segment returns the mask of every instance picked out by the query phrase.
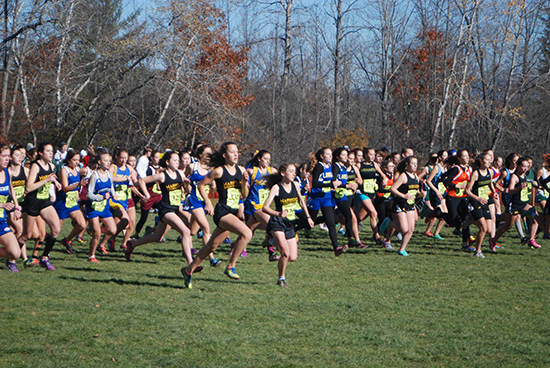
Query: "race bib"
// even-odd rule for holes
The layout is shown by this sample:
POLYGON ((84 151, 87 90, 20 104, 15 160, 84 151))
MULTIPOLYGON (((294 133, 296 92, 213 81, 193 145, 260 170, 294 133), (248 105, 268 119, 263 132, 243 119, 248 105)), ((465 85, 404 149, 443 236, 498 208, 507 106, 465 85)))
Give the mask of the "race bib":
POLYGON ((107 200, 103 199, 105 200, 99 201, 94 201, 92 205, 92 208, 96 211, 100 212, 104 211, 105 208, 107 203, 107 200))
MULTIPOLYGON (((0 196, 0 203, 7 203, 8 196, 0 196)), ((0 208, 0 219, 4 219, 5 217, 5 212, 4 208, 0 208)))
POLYGON ((263 189, 259 189, 259 203, 262 207, 263 205, 267 199, 269 195, 270 191, 271 190, 267 189, 261 188, 263 189))
POLYGON ((65 207, 68 209, 75 207, 77 204, 78 191, 71 191, 67 193, 66 194, 65 207))
POLYGON ((293 203, 287 204, 282 206, 282 209, 288 212, 286 218, 291 221, 295 220, 297 217, 295 214, 296 209, 299 207, 298 201, 293 203))
POLYGON ((347 189, 345 188, 337 188, 335 192, 335 197, 336 199, 340 199, 346 196, 347 194, 347 189))
MULTIPOLYGON (((460 188, 456 188, 455 191, 457 197, 461 197, 464 196, 464 188, 458 189, 460 188)), ((457 185, 466 184, 466 181, 461 182, 457 183, 457 185)))
POLYGON ((239 208, 240 195, 241 193, 239 189, 235 188, 228 188, 227 191, 227 203, 226 203, 230 208, 237 209, 239 208))
POLYGON ((409 194, 413 196, 413 198, 407 200, 407 203, 410 205, 414 205, 416 198, 417 191, 416 189, 412 189, 407 192, 407 194, 409 194))
MULTIPOLYGON (((197 187, 195 191, 198 200, 204 202, 204 198, 201 196, 200 192, 197 187)), ((205 191, 207 195, 208 196, 210 192, 210 186, 208 185, 206 186, 205 187, 205 191)))
POLYGON ((375 193, 376 187, 376 179, 365 179, 363 183, 363 189, 364 193, 366 193, 370 194, 375 193))
POLYGON ((19 204, 23 201, 25 192, 25 186, 17 186, 19 187, 14 187, 14 191, 18 202, 19 204))
POLYGON ((488 186, 483 186, 478 188, 478 195, 479 197, 484 199, 487 200, 489 199, 489 195, 491 192, 490 187, 488 186))
POLYGON ((526 188, 521 189, 520 196, 520 201, 523 202, 528 202, 530 198, 530 190, 527 186, 526 188))
POLYGON ((170 205, 174 206, 178 206, 181 204, 182 196, 182 191, 181 189, 177 189, 169 192, 169 195, 170 205))
POLYGON ((49 182, 47 183, 38 189, 36 198, 41 200, 45 200, 49 199, 50 196, 49 191, 51 183, 49 182))
POLYGON ((115 189, 116 193, 117 196, 119 200, 123 201, 127 200, 128 196, 128 186, 124 184, 125 185, 117 185, 115 189))
POLYGON ((445 193, 446 189, 445 185, 441 182, 439 182, 437 186, 438 189, 441 194, 445 193))

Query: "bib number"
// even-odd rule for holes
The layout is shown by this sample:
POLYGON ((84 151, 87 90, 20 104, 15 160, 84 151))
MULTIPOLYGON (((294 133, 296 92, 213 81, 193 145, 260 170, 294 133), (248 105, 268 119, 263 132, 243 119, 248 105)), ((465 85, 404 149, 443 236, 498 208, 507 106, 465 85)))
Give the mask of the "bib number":
POLYGON ((175 206, 179 206, 181 203, 182 191, 181 189, 177 189, 177 190, 170 191, 169 194, 170 205, 175 206))
MULTIPOLYGON (((196 193, 197 199, 202 202, 204 202, 205 201, 197 187, 196 187, 195 191, 196 193)), ((210 192, 210 186, 208 185, 209 186, 205 186, 205 191, 207 195, 208 196, 210 192)))
POLYGON ((19 204, 20 203, 21 203, 24 198, 25 190, 25 186, 17 186, 19 187, 14 187, 14 191, 17 199, 19 204))
POLYGON ((489 186, 483 186, 478 188, 478 195, 479 197, 484 199, 487 200, 489 199, 489 195, 491 191, 489 186))
POLYGON ((262 207, 263 205, 267 199, 269 195, 270 191, 267 189, 261 188, 263 189, 259 189, 259 203, 262 207))
POLYGON ((77 200, 78 192, 76 191, 72 191, 67 193, 66 194, 65 207, 68 209, 75 207, 77 204, 77 200))
POLYGON ((241 194, 240 190, 236 188, 228 188, 227 191, 227 206, 234 209, 238 209, 239 207, 240 194, 241 194))
POLYGON ((521 189, 520 196, 520 201, 523 202, 528 202, 529 200, 530 195, 530 191, 528 187, 521 189))
MULTIPOLYGON (((0 203, 7 203, 8 196, 0 196, 0 203)), ((4 208, 0 208, 0 218, 3 219, 5 218, 5 212, 4 208)))
POLYGON ((375 179, 368 179, 363 182, 363 189, 364 193, 366 193, 371 194, 375 192, 376 183, 375 179))
POLYGON ((100 201, 93 202, 92 207, 95 211, 101 212, 105 209, 107 201, 105 198, 104 200, 100 201))
POLYGON ((290 204, 284 205, 282 207, 283 210, 287 211, 287 215, 286 218, 291 221, 295 220, 298 217, 295 215, 295 211, 299 205, 295 202, 290 204))
POLYGON ((438 189, 441 194, 444 194, 446 190, 446 189, 445 185, 441 182, 439 182, 437 186, 438 189))
POLYGON ((47 183, 38 189, 37 195, 36 198, 41 200, 45 200, 49 199, 50 195, 49 194, 49 190, 51 183, 47 183))
POLYGON ((413 196, 413 198, 407 200, 407 203, 410 205, 414 205, 416 198, 417 190, 415 189, 411 189, 413 190, 409 190, 407 193, 413 196))
POLYGON ((127 185, 118 185, 116 188, 116 194, 119 200, 123 201, 127 200, 128 196, 128 191, 129 189, 127 185))
MULTIPOLYGON (((460 188, 456 188, 455 191, 457 197, 461 197, 464 196, 464 188, 458 189, 460 188)), ((457 185, 466 184, 466 181, 461 182, 457 183, 457 185)))

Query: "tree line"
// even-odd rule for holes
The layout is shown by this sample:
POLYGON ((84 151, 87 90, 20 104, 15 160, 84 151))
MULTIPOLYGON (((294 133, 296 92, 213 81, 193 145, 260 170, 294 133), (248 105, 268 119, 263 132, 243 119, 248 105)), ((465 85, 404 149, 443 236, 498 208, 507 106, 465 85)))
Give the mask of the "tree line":
POLYGON ((422 155, 440 149, 465 148, 472 152, 490 147, 500 156, 512 151, 532 154, 536 161, 550 148, 549 97, 550 1, 507 0, 334 0, 216 1, 204 0, 178 1, 162 0, 132 12, 124 11, 122 0, 4 0, 2 11, 0 137, 9 142, 65 141, 77 149, 91 144, 108 147, 123 146, 136 151, 147 145, 156 148, 190 146, 201 140, 216 144, 226 140, 236 140, 246 152, 262 147, 273 152, 276 161, 301 160, 321 145, 339 142, 356 132, 359 142, 351 140, 348 144, 392 148, 412 147, 422 155))

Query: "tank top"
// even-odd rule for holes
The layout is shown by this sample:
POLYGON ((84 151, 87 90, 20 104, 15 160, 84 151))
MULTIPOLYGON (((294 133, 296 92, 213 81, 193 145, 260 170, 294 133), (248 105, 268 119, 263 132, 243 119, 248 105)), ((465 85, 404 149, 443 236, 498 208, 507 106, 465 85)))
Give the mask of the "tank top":
POLYGON ((253 166, 253 175, 249 178, 250 182, 250 187, 248 197, 246 199, 254 204, 255 209, 261 209, 266 200, 269 195, 269 190, 266 186, 266 181, 265 177, 272 173, 272 168, 268 166, 265 174, 261 173, 258 166, 253 166))
POLYGON ((349 178, 347 168, 343 165, 339 163, 334 164, 339 171, 336 177, 336 180, 343 182, 342 183, 334 192, 335 198, 339 200, 343 198, 347 198, 348 193, 349 189, 345 187, 347 183, 349 178))
POLYGON ((25 196, 26 182, 26 178, 25 171, 23 167, 20 167, 20 171, 18 175, 11 178, 11 183, 13 188, 19 205, 21 205, 24 200, 25 196))
POLYGON ((441 177, 444 172, 442 167, 438 164, 436 164, 436 165, 438 169, 437 174, 435 174, 433 179, 432 180, 433 185, 437 187, 438 191, 442 194, 444 194, 446 190, 446 188, 441 179, 441 177))
POLYGON ((366 164, 363 162, 360 167, 360 174, 363 180, 362 192, 365 194, 374 194, 377 189, 377 183, 376 179, 377 173, 375 168, 374 163, 366 164))
POLYGON ((183 181, 179 171, 175 171, 176 177, 172 179, 165 171, 164 174, 165 177, 164 182, 159 183, 161 194, 162 192, 162 198, 161 202, 169 206, 180 206, 182 199, 182 193, 183 181))
MULTIPOLYGON (((129 179, 121 182, 115 182, 114 185, 116 194, 119 201, 126 202, 131 194, 130 183, 129 179)), ((115 172, 114 177, 122 177, 124 176, 129 177, 131 173, 130 169, 127 164, 124 170, 119 167, 115 165, 115 172)))
POLYGON ((388 177, 389 174, 386 173, 387 182, 385 186, 384 187, 384 192, 377 192, 377 196, 385 198, 386 200, 390 198, 391 194, 391 193, 390 189, 393 184, 394 180, 394 178, 392 174, 391 177, 388 177))
POLYGON ((399 186, 398 191, 404 194, 411 194, 414 198, 405 200, 404 198, 397 198, 401 203, 405 202, 410 205, 414 205, 417 193, 419 189, 419 183, 418 178, 414 174, 412 178, 409 173, 404 173, 407 177, 407 181, 399 186))
MULTIPOLYGON (((541 186, 540 186, 538 190, 538 194, 544 196, 542 197, 548 198, 550 194, 541 186)), ((549 173, 543 166, 542 170, 541 181, 545 179, 549 176, 549 173)), ((13 180, 12 178, 12 182, 13 184, 13 180)))
MULTIPOLYGON (((330 165, 326 166, 318 162, 317 165, 321 165, 323 171, 318 178, 311 178, 312 181, 317 180, 317 182, 322 184, 327 185, 331 183, 333 178, 332 166, 330 165)), ((331 198, 332 186, 316 187, 312 186, 311 191, 311 198, 315 198, 319 199, 326 198, 331 198)))
MULTIPOLYGON (((513 194, 512 193, 511 202, 512 203, 516 205, 520 205, 528 203, 530 199, 531 195, 531 189, 530 191, 528 184, 526 187, 521 189, 517 192, 513 194)), ((517 184, 516 183, 516 188, 521 187, 522 183, 527 183, 527 179, 518 175, 514 172, 514 174, 519 180, 517 184)))
MULTIPOLYGON (((189 175, 189 179, 191 182, 191 196, 192 196, 198 199, 199 201, 204 202, 204 198, 201 195, 198 189, 198 185, 200 182, 207 174, 203 175, 201 175, 199 171, 199 167, 200 163, 196 161, 193 165, 193 170, 190 176, 189 175)), ((209 195, 210 191, 210 187, 209 185, 205 187, 206 194, 209 195)))
POLYGON ((473 184, 472 189, 472 193, 477 196, 486 200, 488 200, 491 193, 491 189, 490 184, 492 181, 492 175, 491 169, 487 169, 486 175, 482 175, 480 170, 477 168, 478 176, 477 181, 473 184))
MULTIPOLYGON (((5 176, 4 181, 0 186, 0 203, 7 203, 10 195, 10 179, 9 172, 7 168, 4 169, 4 174, 5 176)), ((6 212, 4 208, 0 208, 0 221, 6 221, 6 212)))
MULTIPOLYGON (((98 195, 103 195, 106 193, 111 191, 112 183, 111 174, 107 171, 107 177, 103 178, 99 175, 99 171, 95 170, 96 179, 95 183, 94 192, 91 194, 98 195), (101 180, 105 178, 107 180, 101 180)), ((108 200, 104 199, 100 201, 92 201, 92 208, 96 211, 100 212, 104 211, 108 200)))
MULTIPOLYGON (((464 169, 461 165, 455 165, 452 170, 454 174, 454 168, 458 168, 458 173, 454 175, 451 181, 454 185, 467 184, 471 174, 471 168, 464 169)), ((456 197, 460 198, 466 196, 464 188, 455 188, 449 187, 447 190, 447 194, 452 197, 456 197)))
POLYGON ((295 220, 297 217, 294 212, 299 208, 300 208, 299 203, 298 195, 295 184, 292 181, 290 192, 286 192, 283 187, 282 183, 278 183, 279 190, 279 194, 274 199, 276 211, 286 210, 287 214, 286 218, 291 221, 295 220))
POLYGON ((225 205, 233 209, 238 209, 241 195, 241 185, 242 173, 239 167, 235 165, 235 174, 231 175, 226 168, 224 164, 222 167, 223 172, 221 177, 215 180, 219 197, 218 203, 225 205))
MULTIPOLYGON (((29 199, 47 200, 50 198, 49 189, 50 191, 51 182, 48 182, 31 192, 27 192, 26 198, 29 199)), ((37 162, 39 161, 34 161, 32 165, 38 165, 39 169, 37 174, 35 183, 43 180, 47 178, 53 171, 49 163, 47 165, 47 169, 45 169, 37 162)))
MULTIPOLYGON (((76 188, 66 193, 63 189, 56 194, 56 202, 65 202, 65 207, 68 209, 72 208, 77 205, 78 199, 78 186, 76 188)), ((76 175, 73 175, 70 170, 66 165, 61 168, 67 170, 68 176, 68 184, 69 186, 80 182, 80 175, 77 167, 76 171, 76 175)))

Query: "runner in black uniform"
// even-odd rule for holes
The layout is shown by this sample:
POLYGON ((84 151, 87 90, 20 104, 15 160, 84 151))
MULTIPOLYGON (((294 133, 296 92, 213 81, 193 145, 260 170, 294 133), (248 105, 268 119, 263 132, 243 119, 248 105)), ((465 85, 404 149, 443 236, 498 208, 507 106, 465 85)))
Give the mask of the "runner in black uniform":
POLYGON ((210 161, 213 168, 198 186, 199 191, 206 203, 205 209, 208 214, 213 215, 214 222, 217 226, 207 244, 200 250, 195 259, 190 265, 181 269, 186 287, 191 288, 191 276, 203 260, 207 258, 231 232, 236 233, 238 236, 227 267, 224 272, 231 279, 240 279, 235 269, 236 262, 242 251, 252 238, 252 231, 238 217, 241 197, 246 197, 248 193, 248 175, 244 167, 238 165, 239 153, 237 145, 232 142, 224 142, 219 150, 212 154, 210 161), (215 180, 219 196, 215 209, 207 195, 205 187, 215 180))

